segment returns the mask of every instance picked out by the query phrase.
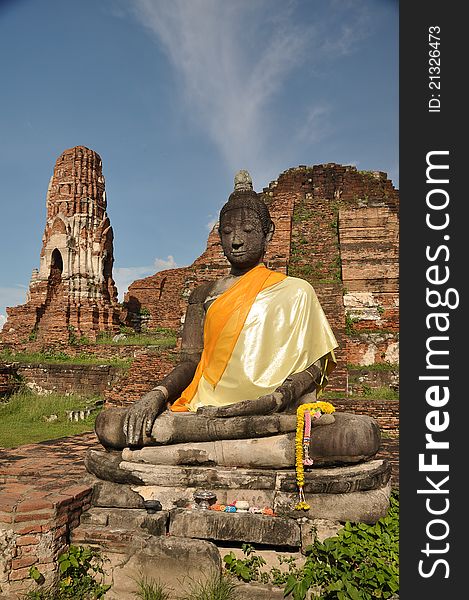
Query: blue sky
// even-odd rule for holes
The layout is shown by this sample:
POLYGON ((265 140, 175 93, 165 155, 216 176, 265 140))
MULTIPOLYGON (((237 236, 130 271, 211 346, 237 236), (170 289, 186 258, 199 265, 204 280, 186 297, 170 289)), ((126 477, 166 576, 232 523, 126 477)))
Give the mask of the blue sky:
POLYGON ((110 221, 114 230, 114 275, 121 300, 129 282, 165 268, 188 265, 204 251, 208 233, 233 186, 233 174, 240 169, 249 169, 258 192, 287 168, 331 162, 356 165, 360 169, 385 171, 398 189, 398 1, 389 0, 97 0, 0 0, 0 58, 1 70, 0 119, 0 328, 4 322, 5 307, 24 303, 32 269, 38 267, 45 216, 46 189, 57 157, 66 149, 80 144, 95 150, 102 157, 110 221))

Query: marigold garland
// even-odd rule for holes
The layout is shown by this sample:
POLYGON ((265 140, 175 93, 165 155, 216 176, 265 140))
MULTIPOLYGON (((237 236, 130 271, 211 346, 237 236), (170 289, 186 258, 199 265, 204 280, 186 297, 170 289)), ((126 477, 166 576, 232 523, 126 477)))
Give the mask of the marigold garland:
POLYGON ((330 403, 321 401, 303 404, 298 407, 297 412, 297 422, 295 442, 295 460, 297 485, 299 489, 299 502, 294 506, 295 510, 309 510, 310 506, 306 503, 303 490, 304 482, 304 464, 311 465, 313 461, 309 458, 308 449, 304 447, 306 443, 309 447, 309 436, 305 436, 305 411, 310 413, 314 412, 312 416, 317 418, 323 414, 330 414, 335 412, 335 407, 330 403))

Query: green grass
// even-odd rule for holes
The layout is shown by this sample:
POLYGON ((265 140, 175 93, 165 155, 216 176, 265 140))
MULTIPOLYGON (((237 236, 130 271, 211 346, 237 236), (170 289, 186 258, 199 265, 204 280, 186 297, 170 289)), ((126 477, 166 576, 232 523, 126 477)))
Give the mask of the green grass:
POLYGON ((236 584, 231 577, 224 573, 213 573, 208 579, 199 581, 191 580, 184 587, 189 589, 181 596, 180 600, 237 600, 239 597, 236 592, 236 584))
POLYGON ((8 350, 2 350, 0 353, 0 361, 9 362, 17 362, 27 364, 73 364, 80 365, 84 364, 99 365, 109 365, 121 368, 128 368, 132 359, 126 358, 101 358, 90 354, 82 353, 76 356, 70 356, 63 352, 58 351, 42 352, 12 352, 8 350))
POLYGON ((130 345, 151 346, 161 348, 173 348, 176 346, 177 338, 176 332, 170 329, 162 328, 158 328, 158 329, 137 333, 132 330, 125 330, 122 332, 126 337, 123 339, 119 339, 113 342, 114 334, 102 333, 98 338, 96 343, 99 345, 126 346, 130 345))
POLYGON ((321 399, 327 399, 331 400, 339 398, 354 399, 360 400, 365 398, 371 401, 376 400, 391 400, 395 401, 399 400, 399 392, 388 387, 378 387, 374 388, 366 385, 363 385, 361 393, 354 393, 346 396, 345 393, 325 390, 321 396, 321 399))
POLYGON ((157 580, 151 580, 145 577, 141 577, 143 578, 137 582, 138 590, 137 588, 136 598, 143 600, 171 600, 170 591, 162 584, 157 580))
POLYGON ((226 573, 212 572, 205 580, 196 580, 191 578, 185 579, 180 582, 180 589, 175 596, 173 591, 158 580, 150 579, 144 576, 137 582, 138 589, 135 597, 141 600, 175 600, 177 596, 177 600, 239 600, 235 592, 237 585, 233 578, 226 573))
POLYGON ((369 365, 365 365, 353 364, 351 363, 347 364, 347 370, 350 371, 356 370, 361 371, 394 371, 399 370, 399 363, 391 363, 385 362, 383 363, 374 363, 369 365))
POLYGON ((58 394, 53 394, 45 396, 40 396, 27 391, 21 391, 11 396, 9 400, 0 404, 0 447, 9 448, 14 448, 21 445, 56 439, 89 431, 93 431, 95 418, 100 409, 93 411, 90 416, 81 421, 68 421, 66 411, 78 409, 93 405, 100 398, 94 397, 85 397, 77 395, 66 396, 58 394), (57 414, 57 420, 48 423, 44 417, 49 417, 57 414))

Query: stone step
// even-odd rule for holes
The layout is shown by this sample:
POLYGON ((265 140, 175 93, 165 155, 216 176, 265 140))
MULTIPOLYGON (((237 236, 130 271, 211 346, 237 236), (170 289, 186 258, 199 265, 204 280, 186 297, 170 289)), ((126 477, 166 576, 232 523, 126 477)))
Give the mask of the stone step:
POLYGON ((137 517, 129 515, 128 527, 117 528, 89 523, 82 524, 71 532, 71 544, 88 545, 99 549, 105 561, 105 583, 110 583, 112 586, 105 599, 114 600, 135 600, 139 580, 157 580, 175 592, 179 592, 188 582, 204 580, 210 575, 220 573, 222 568, 222 561, 216 545, 204 540, 152 534, 140 528, 135 529, 132 524, 137 517))
POLYGON ((225 541, 263 544, 280 548, 285 547, 293 547, 297 548, 301 546, 301 528, 296 520, 278 516, 269 516, 260 514, 244 513, 230 513, 200 509, 175 509, 171 511, 169 526, 169 535, 174 536, 211 540, 216 542, 225 541))
POLYGON ((150 515, 145 509, 123 509, 115 508, 111 509, 97 508, 92 508, 81 514, 80 525, 93 528, 94 527, 98 528, 106 527, 110 529, 117 529, 138 531, 142 529, 155 536, 166 536, 169 517, 168 511, 160 511, 150 515))

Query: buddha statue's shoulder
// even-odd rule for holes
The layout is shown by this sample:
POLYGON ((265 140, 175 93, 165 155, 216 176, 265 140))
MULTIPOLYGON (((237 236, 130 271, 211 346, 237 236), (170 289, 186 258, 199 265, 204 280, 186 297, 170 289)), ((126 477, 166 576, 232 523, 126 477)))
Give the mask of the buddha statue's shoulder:
POLYGON ((188 300, 189 304, 203 304, 207 298, 210 294, 215 282, 206 282, 199 285, 193 290, 189 296, 188 300))
POLYGON ((209 282, 202 283, 193 290, 188 298, 189 304, 204 304, 208 301, 212 301, 218 297, 230 288, 236 280, 238 278, 231 276, 226 276, 219 279, 209 282))

